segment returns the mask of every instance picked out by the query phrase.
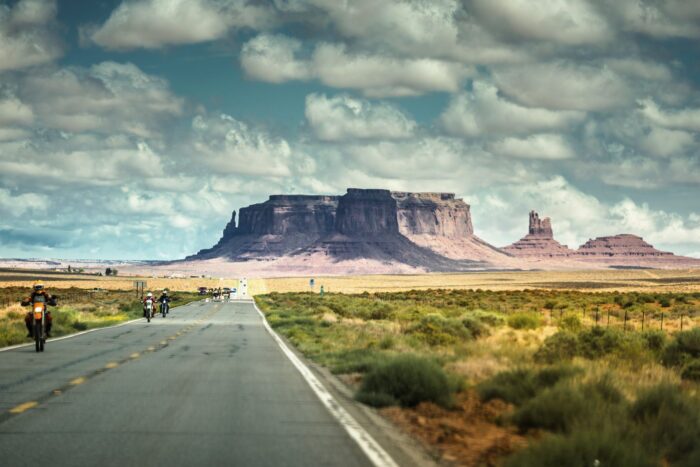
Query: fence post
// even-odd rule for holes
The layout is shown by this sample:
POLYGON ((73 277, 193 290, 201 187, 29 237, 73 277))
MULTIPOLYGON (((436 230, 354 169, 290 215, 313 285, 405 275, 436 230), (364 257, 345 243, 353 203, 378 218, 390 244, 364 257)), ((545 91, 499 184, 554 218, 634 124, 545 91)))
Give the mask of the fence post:
POLYGON ((645 312, 643 309, 642 314, 642 331, 644 331, 645 321, 645 312))
POLYGON ((661 316, 661 320, 660 329, 663 330, 664 313, 662 311, 661 316))
POLYGON ((680 320, 680 330, 682 333, 683 329, 683 313, 681 313, 680 320))
POLYGON ((608 307, 607 314, 607 322, 606 327, 608 327, 609 329, 610 319, 610 310, 608 307))
POLYGON ((598 326, 599 316, 599 307, 596 306, 595 313, 595 323, 596 327, 598 326))
POLYGON ((627 332, 626 331, 626 328, 628 316, 628 312, 626 308, 625 311, 624 318, 623 331, 627 332))

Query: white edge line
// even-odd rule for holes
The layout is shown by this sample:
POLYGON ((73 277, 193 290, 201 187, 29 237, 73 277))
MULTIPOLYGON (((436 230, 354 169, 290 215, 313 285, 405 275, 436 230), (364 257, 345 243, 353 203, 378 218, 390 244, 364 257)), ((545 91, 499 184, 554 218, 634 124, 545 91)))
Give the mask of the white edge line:
POLYGON ((271 327, 263 314, 253 300, 254 307, 261 317, 265 328, 277 343, 284 353, 301 374, 320 400, 367 456, 375 467, 399 467, 391 457, 363 427, 340 405, 312 372, 289 348, 271 327))
MULTIPOLYGON (((131 320, 125 322, 109 326, 100 327, 87 330, 63 336, 49 339, 46 341, 47 343, 59 341, 76 337, 86 334, 98 331, 120 327, 139 321, 146 319, 144 318, 139 318, 131 320)), ((19 344, 11 346, 0 348, 0 352, 4 352, 26 347, 33 346, 34 342, 19 344)), ((191 302, 176 308, 180 308, 196 302, 191 302)))

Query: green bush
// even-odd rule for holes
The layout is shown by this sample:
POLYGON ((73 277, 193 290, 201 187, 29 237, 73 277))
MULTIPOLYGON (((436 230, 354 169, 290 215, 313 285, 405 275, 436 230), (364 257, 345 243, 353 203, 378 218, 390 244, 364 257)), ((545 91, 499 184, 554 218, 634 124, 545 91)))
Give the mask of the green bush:
POLYGON ((488 335, 489 331, 488 326, 481 321, 477 318, 472 316, 467 316, 462 319, 462 324, 469 332, 472 337, 476 338, 488 335))
POLYGON ((536 329, 543 325, 543 321, 542 317, 539 313, 533 312, 517 312, 512 314, 507 318, 507 322, 509 326, 515 329, 536 329))
POLYGON ((559 432, 569 432, 577 424, 585 425, 587 421, 597 419, 596 422, 610 414, 609 406, 622 400, 621 394, 607 382, 583 385, 575 385, 567 381, 564 381, 540 392, 534 397, 521 406, 512 416, 513 422, 522 430, 538 428, 559 432))
POLYGON ((407 332, 418 337, 418 338, 432 346, 441 345, 448 345, 466 339, 470 339, 472 336, 468 329, 458 320, 448 318, 436 313, 430 313, 420 318, 420 320, 409 328, 407 332))
POLYGON ((431 360, 413 355, 403 355, 394 358, 376 367, 366 375, 356 396, 357 400, 367 404, 378 406, 386 405, 394 400, 404 407, 412 407, 422 402, 427 401, 446 407, 451 404, 450 382, 445 372, 438 364, 431 360))
POLYGON ((467 316, 477 319, 480 322, 494 327, 501 326, 506 324, 506 319, 500 314, 493 312, 486 311, 480 310, 475 310, 470 312, 467 316))
POLYGON ((549 436, 540 442, 535 443, 509 457, 505 463, 505 467, 568 467, 617 466, 652 467, 659 465, 658 461, 650 456, 639 442, 613 430, 580 429, 568 435, 559 435, 549 436))
POLYGON ((682 392, 681 388, 668 384, 660 384, 643 392, 630 409, 630 417, 635 424, 634 429, 645 445, 651 447, 655 452, 659 452, 670 461, 682 465, 693 465, 688 463, 700 455, 700 447, 697 442, 700 437, 700 409, 696 401, 691 399, 682 392))
POLYGON ((593 327, 580 333, 578 337, 579 343, 579 348, 582 356, 591 359, 597 359, 608 355, 620 349, 623 344, 623 333, 615 329, 599 327, 593 327))
POLYGON ((665 349, 662 356, 662 361, 665 366, 681 366, 691 359, 700 358, 700 328, 695 328, 691 330, 678 333, 673 340, 665 349))
POLYGON ((648 330, 641 333, 641 337, 643 340, 647 349, 657 352, 661 351, 665 346, 667 341, 667 337, 666 333, 660 330, 648 330))
POLYGON ((555 385, 560 381, 570 377, 579 372, 580 368, 569 366, 552 366, 536 372, 529 369, 519 369, 504 371, 481 383, 476 389, 483 402, 497 398, 516 405, 522 404, 534 397, 542 390, 555 385))
POLYGON ((578 332, 583 328, 583 324, 580 317, 576 314, 568 313, 558 320, 558 325, 560 329, 573 332, 578 332))
POLYGON ((695 381, 700 381, 700 359, 693 359, 686 364, 682 369, 681 376, 683 379, 695 381))
POLYGON ((576 356, 580 353, 578 336, 568 331, 560 331, 545 339, 542 345, 535 354, 535 360, 547 363, 555 363, 560 361, 569 360, 576 356))

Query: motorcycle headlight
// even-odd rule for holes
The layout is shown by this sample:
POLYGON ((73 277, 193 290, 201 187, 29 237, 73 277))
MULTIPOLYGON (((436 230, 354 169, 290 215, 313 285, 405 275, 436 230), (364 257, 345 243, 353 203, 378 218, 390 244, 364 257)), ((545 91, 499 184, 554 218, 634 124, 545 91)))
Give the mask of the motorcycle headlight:
POLYGON ((43 308, 41 307, 36 307, 35 306, 34 311, 40 313, 43 311, 43 308))

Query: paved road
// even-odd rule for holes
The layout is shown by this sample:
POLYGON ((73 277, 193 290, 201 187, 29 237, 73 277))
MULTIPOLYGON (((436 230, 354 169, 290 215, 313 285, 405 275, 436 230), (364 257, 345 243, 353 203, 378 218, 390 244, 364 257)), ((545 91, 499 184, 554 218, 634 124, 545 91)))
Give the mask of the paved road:
POLYGON ((5 467, 25 465, 90 466, 166 465, 171 466, 370 466, 368 458, 318 399, 263 326, 261 318, 250 303, 199 303, 173 309, 167 319, 155 318, 150 324, 140 321, 47 344, 44 354, 36 354, 32 346, 0 353, 0 464, 5 467))

